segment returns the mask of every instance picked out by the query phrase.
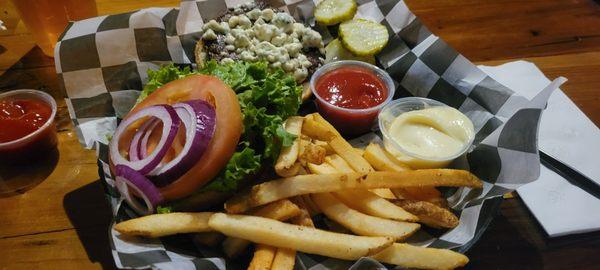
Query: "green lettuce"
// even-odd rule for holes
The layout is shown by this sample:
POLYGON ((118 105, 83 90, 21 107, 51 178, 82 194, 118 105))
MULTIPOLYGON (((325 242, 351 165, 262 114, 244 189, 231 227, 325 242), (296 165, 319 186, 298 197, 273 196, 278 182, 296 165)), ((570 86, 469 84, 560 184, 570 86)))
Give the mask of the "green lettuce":
POLYGON ((243 131, 235 153, 218 175, 209 184, 202 188, 200 192, 211 190, 226 192, 237 190, 240 184, 250 176, 258 173, 263 164, 273 164, 278 156, 282 146, 290 146, 296 136, 285 131, 282 123, 290 116, 296 115, 301 102, 302 87, 297 84, 294 79, 280 68, 273 69, 268 67, 267 62, 235 62, 223 65, 213 61, 209 61, 204 68, 194 72, 187 68, 180 69, 172 64, 162 67, 156 71, 148 70, 148 82, 139 97, 138 102, 142 100, 161 86, 171 81, 196 73, 218 76, 237 93, 243 119, 243 131))
POLYGON ((204 190, 233 191, 238 188, 238 184, 257 172, 263 163, 274 163, 282 147, 291 145, 296 136, 285 131, 282 124, 289 116, 296 115, 300 105, 302 88, 296 84, 295 80, 281 69, 269 69, 266 62, 235 62, 223 65, 218 64, 214 61, 209 61, 199 73, 217 76, 232 88, 237 94, 241 109, 244 128, 237 151, 223 170, 204 190))
POLYGON ((143 100, 157 89, 167 83, 174 80, 185 77, 189 75, 194 74, 189 67, 185 67, 181 69, 171 63, 171 64, 163 66, 159 69, 155 71, 150 69, 148 71, 148 81, 144 87, 137 100, 136 104, 143 100))

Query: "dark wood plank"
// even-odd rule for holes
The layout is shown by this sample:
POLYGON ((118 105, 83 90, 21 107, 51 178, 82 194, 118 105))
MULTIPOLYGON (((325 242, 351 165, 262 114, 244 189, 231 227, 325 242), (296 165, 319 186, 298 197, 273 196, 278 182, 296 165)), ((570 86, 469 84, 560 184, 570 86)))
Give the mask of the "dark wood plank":
POLYGON ((507 0, 485 1, 472 0, 460 1, 436 0, 429 1, 407 0, 408 5, 415 14, 435 33, 473 61, 479 61, 553 55, 594 51, 600 50, 600 5, 592 0, 571 1, 565 0, 524 1, 507 0))

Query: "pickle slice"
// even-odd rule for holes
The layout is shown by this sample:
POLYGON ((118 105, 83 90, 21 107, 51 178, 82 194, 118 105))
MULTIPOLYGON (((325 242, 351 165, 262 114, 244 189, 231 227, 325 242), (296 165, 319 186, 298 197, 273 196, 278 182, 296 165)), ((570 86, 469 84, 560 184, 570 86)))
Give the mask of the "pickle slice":
POLYGON ((327 25, 333 25, 353 18, 357 10, 357 5, 355 0, 324 0, 316 6, 314 14, 316 21, 322 24, 327 25))
POLYGON ((339 39, 333 39, 325 48, 325 55, 326 57, 325 62, 327 63, 340 60, 355 60, 365 62, 372 64, 375 64, 375 58, 372 56, 358 56, 353 54, 349 51, 343 47, 339 39))
POLYGON ((383 49, 388 41, 388 33, 387 28, 383 25, 373 21, 362 19, 356 19, 344 22, 339 25, 339 35, 344 46, 347 49, 351 52, 357 55, 362 56, 374 55, 383 49))

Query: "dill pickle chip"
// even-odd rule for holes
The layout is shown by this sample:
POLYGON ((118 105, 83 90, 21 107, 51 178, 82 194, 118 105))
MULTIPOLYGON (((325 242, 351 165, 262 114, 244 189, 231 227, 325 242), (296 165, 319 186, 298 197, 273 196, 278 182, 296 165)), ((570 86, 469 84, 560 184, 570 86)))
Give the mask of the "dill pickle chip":
POLYGON ((357 5, 355 0, 324 0, 318 4, 315 10, 314 14, 316 21, 322 24, 327 25, 333 25, 353 18, 357 10, 357 5))
POLYGON ((339 33, 343 46, 351 52, 357 55, 362 56, 374 55, 384 48, 388 41, 388 32, 386 27, 379 23, 373 21, 362 19, 356 19, 344 22, 339 25, 339 33))
POLYGON ((326 57, 325 62, 327 63, 340 60, 355 60, 365 62, 372 64, 375 64, 375 58, 372 56, 358 56, 353 54, 349 51, 343 47, 339 39, 334 39, 325 47, 325 51, 326 51, 325 55, 326 57))

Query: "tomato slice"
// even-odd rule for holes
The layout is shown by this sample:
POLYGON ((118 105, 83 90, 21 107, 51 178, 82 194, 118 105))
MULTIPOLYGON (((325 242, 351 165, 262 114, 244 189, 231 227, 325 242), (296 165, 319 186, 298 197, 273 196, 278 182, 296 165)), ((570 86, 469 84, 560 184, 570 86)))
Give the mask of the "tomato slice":
MULTIPOLYGON (((212 139, 207 149, 196 165, 178 179, 167 186, 160 189, 162 196, 168 201, 182 198, 196 191, 215 177, 226 164, 234 153, 242 131, 242 117, 239 102, 234 91, 217 77, 205 75, 192 75, 185 78, 176 80, 164 85, 153 93, 132 109, 128 116, 143 108, 159 104, 173 104, 188 100, 202 99, 214 105, 216 112, 216 128, 212 139)), ((175 143, 173 147, 177 153, 181 148, 181 144, 175 143)))

